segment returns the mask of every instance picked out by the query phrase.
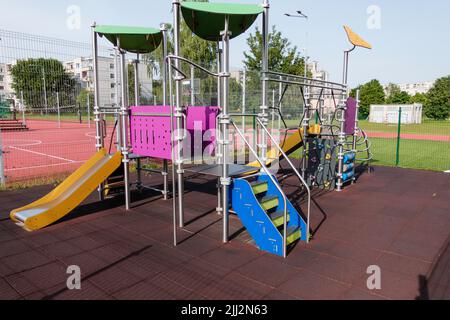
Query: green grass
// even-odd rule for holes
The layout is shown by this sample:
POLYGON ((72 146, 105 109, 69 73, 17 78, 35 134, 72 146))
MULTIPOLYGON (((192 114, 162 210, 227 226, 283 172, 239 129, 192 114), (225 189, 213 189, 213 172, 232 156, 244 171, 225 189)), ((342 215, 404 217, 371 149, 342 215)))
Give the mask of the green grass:
MULTIPOLYGON (((402 133, 407 134, 430 135, 435 135, 450 136, 450 121, 443 121, 423 120, 425 121, 421 124, 402 125, 401 129, 402 133)), ((369 132, 378 132, 397 133, 398 127, 396 124, 380 124, 370 123, 367 121, 360 121, 360 126, 364 131, 369 132)))
MULTIPOLYGON (((438 171, 443 171, 450 170, 450 143, 446 142, 423 141, 402 139, 400 145, 400 167, 438 171)), ((382 139, 375 138, 371 139, 372 144, 372 151, 374 158, 373 164, 377 165, 390 166, 395 166, 396 162, 396 147, 397 141, 394 139, 382 139)))
MULTIPOLYGON (((443 171, 450 170, 450 143, 446 142, 421 141, 417 140, 410 140, 402 139, 400 146, 400 162, 399 167, 417 169, 436 171, 443 171)), ((372 144, 371 150, 373 154, 373 164, 380 166, 396 166, 396 151, 397 139, 372 138, 370 140, 372 144)), ((302 154, 302 148, 292 155, 292 158, 300 158, 302 154)), ((365 158, 365 154, 360 156, 365 158)))

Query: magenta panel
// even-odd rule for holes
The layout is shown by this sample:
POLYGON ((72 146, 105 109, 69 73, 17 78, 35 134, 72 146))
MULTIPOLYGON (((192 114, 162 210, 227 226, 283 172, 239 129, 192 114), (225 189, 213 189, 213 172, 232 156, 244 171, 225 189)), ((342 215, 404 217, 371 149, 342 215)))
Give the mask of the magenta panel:
POLYGON ((131 138, 133 153, 138 155, 152 157, 160 159, 171 160, 171 129, 170 116, 165 117, 157 116, 144 116, 138 114, 165 114, 170 115, 170 107, 164 106, 141 106, 137 107, 131 107, 130 127, 131 133, 131 138))
POLYGON ((348 135, 353 135, 355 131, 356 120, 357 106, 357 101, 354 99, 350 97, 347 101, 347 107, 345 121, 345 133, 348 135))
MULTIPOLYGON (((137 107, 131 107, 130 125, 132 146, 134 154, 160 159, 171 160, 171 139, 170 110, 170 106, 141 106, 137 107)), ((216 118, 219 112, 219 107, 189 107, 186 109, 187 123, 187 129, 190 139, 186 139, 186 142, 191 144, 190 149, 192 156, 202 155, 207 152, 211 154, 214 152, 214 146, 216 138, 216 118)), ((185 151, 189 150, 189 146, 185 146, 185 151)), ((188 156, 186 151, 186 158, 188 156)))

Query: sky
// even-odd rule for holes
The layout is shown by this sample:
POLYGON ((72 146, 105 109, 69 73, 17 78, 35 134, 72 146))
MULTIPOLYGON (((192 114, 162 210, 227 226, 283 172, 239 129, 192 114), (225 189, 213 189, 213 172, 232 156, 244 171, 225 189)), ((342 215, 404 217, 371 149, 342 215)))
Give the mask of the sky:
MULTIPOLYGON (((400 84, 433 81, 439 77, 450 75, 450 0, 440 0, 415 1, 408 0, 271 0, 270 23, 276 26, 291 43, 301 49, 305 48, 310 59, 319 62, 319 67, 329 72, 332 81, 342 81, 342 71, 343 51, 351 47, 342 27, 345 23, 373 45, 373 50, 358 49, 351 54, 350 60, 349 81, 350 85, 355 86, 373 79, 378 79, 384 84, 391 82, 400 84), (301 9, 309 19, 287 18, 284 13, 294 13, 301 9)), ((172 22, 171 0, 135 0, 131 2, 116 0, 17 0, 13 1, 0 1, 0 12, 4 12, 0 21, 0 29, 36 34, 82 42, 90 42, 90 26, 94 20, 99 24, 111 24, 156 27, 162 22, 172 22), (79 8, 80 28, 68 28, 68 22, 73 15, 73 7, 79 8)), ((231 68, 242 68, 243 53, 247 48, 246 41, 245 35, 231 41, 231 68)), ((255 27, 262 24, 259 18, 248 32, 253 32, 255 27)), ((242 0, 241 3, 259 3, 263 1, 242 0)), ((235 1, 219 0, 214 2, 237 2, 235 1)))

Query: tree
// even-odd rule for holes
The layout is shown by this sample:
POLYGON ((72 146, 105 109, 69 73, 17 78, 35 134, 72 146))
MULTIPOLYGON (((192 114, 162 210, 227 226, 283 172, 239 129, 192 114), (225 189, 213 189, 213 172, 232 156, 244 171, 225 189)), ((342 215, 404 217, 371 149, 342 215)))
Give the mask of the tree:
POLYGON ((370 111, 370 106, 376 104, 383 104, 385 101, 385 94, 384 90, 382 86, 378 80, 374 79, 365 84, 358 87, 352 90, 351 96, 356 97, 356 90, 360 89, 360 107, 359 111, 362 118, 368 118, 370 111))
POLYGON ((396 93, 395 93, 387 98, 386 101, 387 104, 402 105, 409 104, 411 100, 411 96, 406 92, 405 91, 401 91, 396 93))
MULTIPOLYGON (((204 40, 194 35, 183 19, 182 19, 180 27, 180 53, 183 57, 203 66, 205 68, 211 70, 216 71, 216 43, 204 40)), ((163 57, 162 46, 161 46, 152 53, 144 56, 144 59, 150 68, 149 72, 154 72, 157 77, 161 77, 162 73, 163 57)), ((201 79, 200 91, 199 96, 210 95, 215 92, 214 88, 216 81, 206 74, 197 70, 194 76, 201 79)), ((174 44, 173 39, 173 30, 172 26, 169 26, 168 37, 168 52, 173 53, 174 44)), ((162 97, 162 83, 158 79, 154 85, 155 94, 162 97)), ((190 76, 190 66, 182 61, 181 66, 182 70, 186 75, 190 76)), ((192 0, 195 2, 208 2, 208 0, 192 0)))
MULTIPOLYGON (((129 64, 127 65, 128 77, 128 86, 129 104, 132 105, 136 105, 135 96, 135 71, 134 66, 133 64, 129 64)), ((139 91, 139 96, 141 96, 141 85, 140 84, 138 89, 139 91)))
POLYGON ((387 98, 386 99, 386 103, 389 104, 401 105, 410 103, 411 98, 410 95, 406 92, 401 90, 400 86, 396 85, 398 84, 389 83, 389 84, 386 89, 387 98))
POLYGON ((94 105, 94 93, 86 89, 82 89, 84 90, 81 90, 76 99, 76 103, 78 107, 79 106, 81 110, 87 110, 87 106, 88 98, 89 96, 89 103, 91 110, 93 109, 94 105))
POLYGON ((430 90, 427 95, 428 102, 425 108, 425 115, 429 118, 439 120, 445 120, 449 118, 450 114, 450 76, 446 76, 437 80, 434 85, 430 90))
POLYGON ((401 91, 401 89, 399 85, 393 83, 389 83, 387 86, 385 92, 386 90, 387 101, 389 98, 390 97, 400 93, 401 91))
POLYGON ((45 98, 47 98, 47 106, 55 106, 55 97, 54 93, 59 93, 61 105, 70 104, 72 103, 77 84, 75 79, 71 75, 66 72, 62 63, 55 59, 50 59, 40 58, 38 59, 19 60, 11 69, 12 79, 12 86, 19 98, 23 91, 24 100, 27 107, 36 108, 42 108, 45 104, 45 98))
POLYGON ((424 107, 428 105, 428 98, 426 94, 418 93, 417 93, 409 99, 411 104, 417 103, 418 104, 422 104, 424 107))
MULTIPOLYGON (((305 67, 305 62, 304 58, 300 57, 300 53, 298 52, 297 47, 292 45, 288 39, 283 37, 280 31, 277 31, 275 26, 273 26, 272 30, 269 34, 269 70, 279 72, 296 75, 304 75, 305 67)), ((257 27, 255 34, 251 34, 247 40, 247 43, 249 47, 249 51, 244 53, 245 58, 244 63, 248 71, 258 71, 262 70, 262 51, 263 41, 262 34, 257 27)))

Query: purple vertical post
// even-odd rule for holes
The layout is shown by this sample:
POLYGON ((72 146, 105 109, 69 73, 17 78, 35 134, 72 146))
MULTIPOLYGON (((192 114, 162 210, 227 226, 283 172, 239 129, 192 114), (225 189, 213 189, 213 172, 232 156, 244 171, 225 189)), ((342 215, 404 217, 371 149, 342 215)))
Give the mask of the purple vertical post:
POLYGON ((347 101, 347 107, 345 119, 345 131, 346 135, 353 135, 355 131, 356 120, 357 104, 357 100, 354 100, 356 99, 350 97, 347 101))

